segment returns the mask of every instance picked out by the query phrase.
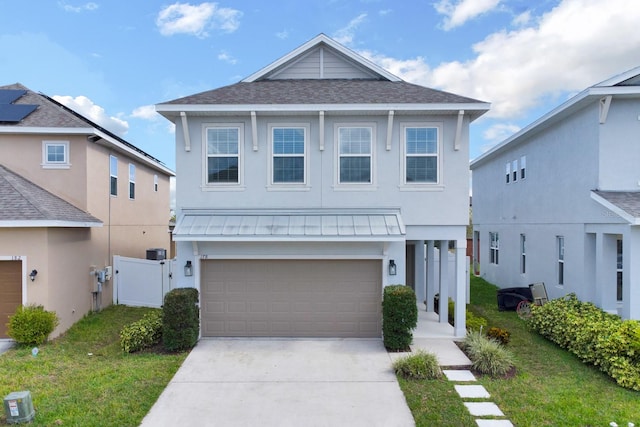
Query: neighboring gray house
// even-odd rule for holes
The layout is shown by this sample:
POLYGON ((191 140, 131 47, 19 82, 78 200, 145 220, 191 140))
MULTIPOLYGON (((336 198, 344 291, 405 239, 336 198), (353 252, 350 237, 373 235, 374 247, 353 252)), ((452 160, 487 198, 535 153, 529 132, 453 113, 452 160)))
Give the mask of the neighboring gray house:
POLYGON ((472 162, 473 190, 474 262, 479 263, 481 276, 501 287, 524 286, 533 282, 544 282, 551 299, 574 293, 582 300, 591 301, 605 310, 619 314, 624 318, 640 319, 640 157, 640 66, 630 71, 586 89, 472 162))
MULTIPOLYGON (((457 255, 456 300, 465 301, 465 231, 468 220, 468 124, 489 110, 487 103, 405 82, 322 34, 238 83, 156 105, 157 111, 176 124, 177 161, 177 220, 174 236, 178 246, 178 263, 186 269, 176 278, 178 286, 192 286, 200 289, 203 336, 249 336, 380 337, 381 333, 381 298, 383 286, 400 283, 423 284, 415 287, 420 301, 424 300, 427 275, 425 256, 433 261, 434 246, 453 243, 457 255)), ((431 282, 429 302, 439 286, 441 295, 447 296, 447 287, 431 282)), ((455 324, 464 325, 464 304, 459 304, 455 324)), ((464 326, 455 331, 464 336, 464 326)), ((448 283, 444 272, 441 283, 448 283)))

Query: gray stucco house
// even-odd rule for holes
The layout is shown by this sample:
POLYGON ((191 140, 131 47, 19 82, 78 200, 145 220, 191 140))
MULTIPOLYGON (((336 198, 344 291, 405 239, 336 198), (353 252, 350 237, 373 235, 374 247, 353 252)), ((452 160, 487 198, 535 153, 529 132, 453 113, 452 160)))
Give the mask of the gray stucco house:
POLYGON ((479 267, 481 276, 502 287, 523 286, 533 282, 545 282, 549 298, 557 298, 569 293, 576 293, 581 300, 590 301, 608 311, 620 314, 623 318, 640 319, 640 171, 640 66, 588 88, 478 158, 471 162, 473 190, 474 261, 479 267))
MULTIPOLYGON (((419 300, 426 298, 427 268, 424 258, 433 258, 434 246, 452 244, 457 255, 455 300, 465 301, 465 228, 468 222, 468 125, 490 108, 487 103, 405 82, 326 36, 322 34, 236 84, 158 104, 156 110, 176 125, 177 220, 174 232, 179 263, 186 271, 177 278, 177 286, 193 286, 201 291, 202 336, 380 337, 381 333, 381 298, 384 285, 403 283, 415 286, 419 300)), ((447 295, 449 290, 432 280, 429 293, 447 295)), ((464 303, 456 313, 457 325, 464 325, 464 303)), ((447 272, 440 276, 443 283, 447 282, 447 272)), ((455 332, 464 336, 464 326, 455 332)))

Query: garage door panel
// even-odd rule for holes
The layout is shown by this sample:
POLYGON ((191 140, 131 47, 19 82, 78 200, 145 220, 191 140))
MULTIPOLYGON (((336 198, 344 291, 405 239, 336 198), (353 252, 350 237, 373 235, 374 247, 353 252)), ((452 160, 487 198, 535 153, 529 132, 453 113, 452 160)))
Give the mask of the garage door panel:
POLYGON ((288 336, 311 337, 379 337, 381 328, 381 277, 380 261, 369 260, 347 261, 289 260, 204 260, 202 269, 203 321, 203 336, 288 336))

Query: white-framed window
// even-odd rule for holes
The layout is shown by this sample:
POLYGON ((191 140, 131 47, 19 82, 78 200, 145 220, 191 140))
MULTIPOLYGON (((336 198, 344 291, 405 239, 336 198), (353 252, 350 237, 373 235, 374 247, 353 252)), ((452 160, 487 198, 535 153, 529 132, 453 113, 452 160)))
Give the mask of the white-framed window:
POLYGON ((355 123, 353 124, 335 124, 335 130, 336 152, 336 184, 339 186, 365 186, 374 184, 375 175, 374 172, 375 163, 374 158, 376 134, 376 127, 374 123, 355 123))
POLYGON ((271 161, 270 167, 271 184, 294 185, 307 184, 307 152, 308 126, 304 125, 276 125, 269 125, 271 161))
POLYGON ((204 136, 206 143, 203 147, 205 160, 203 181, 205 187, 210 189, 215 188, 238 187, 242 184, 243 176, 243 164, 242 157, 243 153, 244 129, 243 124, 204 124, 204 136))
POLYGON ((136 169, 135 165, 130 163, 129 166, 129 199, 135 199, 135 191, 136 173, 136 169))
POLYGON ((43 141, 42 146, 42 167, 49 169, 67 169, 70 167, 69 154, 69 141, 43 141))
POLYGON ((558 285, 564 285, 564 265, 565 258, 564 254, 565 246, 564 236, 556 236, 557 254, 557 273, 558 285))
POLYGON ((526 235, 524 234, 520 234, 520 273, 522 274, 526 274, 526 235))
POLYGON ((616 291, 616 295, 617 301, 623 301, 623 241, 621 236, 617 240, 617 251, 616 280, 617 287, 616 291))
POLYGON ((110 155, 110 195, 117 196, 118 188, 118 160, 116 156, 110 155))
POLYGON ((498 232, 489 232, 490 242, 490 264, 499 265, 499 236, 498 232))
POLYGON ((153 190, 154 192, 158 192, 158 175, 156 174, 153 179, 153 190))
POLYGON ((507 162, 506 165, 505 171, 506 175, 506 183, 508 184, 510 183, 511 175, 511 162, 507 162))
POLYGON ((512 176, 513 182, 516 182, 518 178, 518 161, 516 160, 515 159, 512 163, 512 176))
POLYGON ((526 156, 521 156, 520 161, 520 179, 522 180, 526 178, 526 156))
POLYGON ((430 123, 405 123, 401 125, 402 149, 403 153, 402 170, 403 174, 402 181, 405 185, 424 184, 438 184, 440 180, 441 125, 430 123))

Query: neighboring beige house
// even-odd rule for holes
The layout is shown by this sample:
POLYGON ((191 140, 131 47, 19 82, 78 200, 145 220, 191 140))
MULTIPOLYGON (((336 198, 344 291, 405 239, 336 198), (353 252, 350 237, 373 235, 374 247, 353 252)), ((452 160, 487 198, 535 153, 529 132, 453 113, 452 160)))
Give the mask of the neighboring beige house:
POLYGON ((99 272, 112 265, 114 255, 144 258, 148 248, 169 248, 169 178, 175 174, 158 160, 45 95, 34 92, 19 84, 0 86, 0 338, 6 338, 6 319, 21 304, 40 304, 58 314, 61 323, 52 336, 62 333, 89 311, 113 303, 113 287, 110 280, 99 281, 99 272))

